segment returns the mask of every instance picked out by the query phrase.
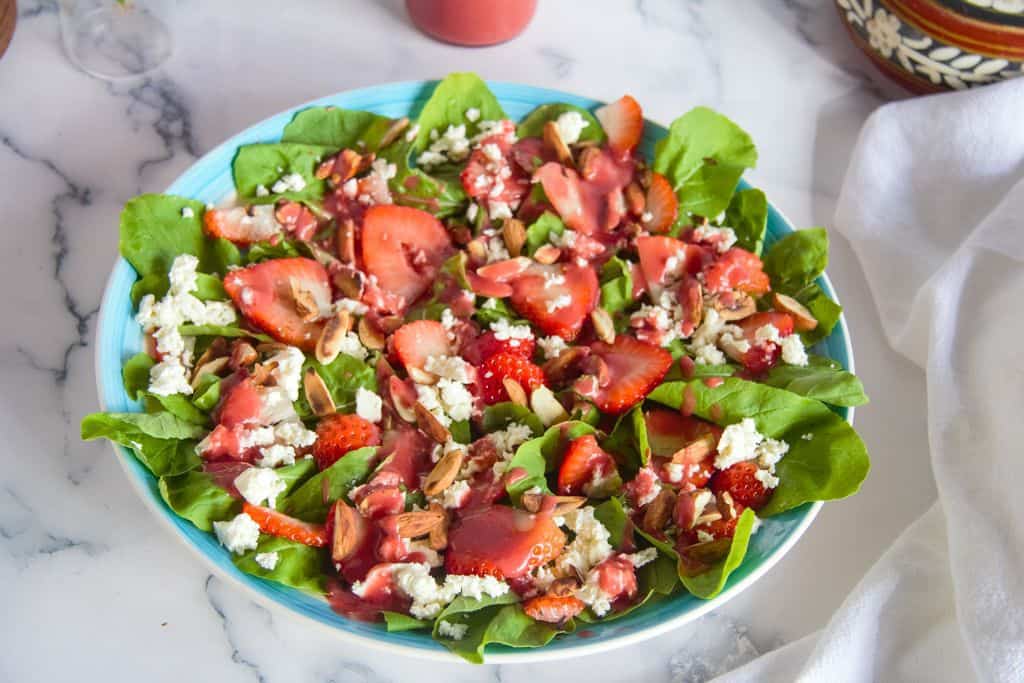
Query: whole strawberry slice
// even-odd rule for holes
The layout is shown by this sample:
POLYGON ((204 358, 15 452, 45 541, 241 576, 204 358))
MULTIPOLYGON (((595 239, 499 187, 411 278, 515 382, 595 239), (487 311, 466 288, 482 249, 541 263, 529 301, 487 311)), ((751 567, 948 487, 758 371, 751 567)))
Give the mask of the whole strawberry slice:
POLYGON ((756 510, 764 506, 773 493, 756 477, 760 469, 755 461, 744 461, 735 464, 724 470, 715 473, 711 478, 710 487, 716 494, 727 492, 731 494, 733 500, 746 507, 750 507, 756 510))
POLYGON ((763 271, 763 263, 755 254, 737 247, 733 247, 720 257, 717 261, 706 267, 704 272, 706 289, 713 293, 734 289, 754 295, 762 295, 771 289, 769 277, 763 271))
POLYGON ((611 455, 601 448, 592 433, 573 440, 566 450, 559 468, 557 482, 558 492, 564 495, 586 495, 590 497, 605 497, 618 489, 621 485, 615 462, 611 455))
POLYGON ((243 512, 249 515, 257 524, 262 532, 272 535, 289 539, 307 546, 322 547, 326 545, 328 541, 325 525, 304 522, 269 508, 243 503, 243 512))
POLYGON ((533 358, 535 347, 535 342, 534 338, 518 339, 498 339, 494 331, 488 331, 476 338, 464 349, 462 355, 470 364, 479 365, 485 360, 500 353, 509 353, 520 356, 529 360, 533 358))
POLYGON ((608 137, 608 145, 612 150, 621 155, 627 155, 639 144, 643 131, 643 113, 639 104, 631 95, 625 95, 618 100, 595 110, 594 114, 598 118, 608 137))
POLYGON ((307 241, 313 238, 318 228, 318 220, 311 210, 301 203, 290 201, 282 201, 275 211, 275 217, 284 229, 292 234, 296 239, 307 241))
POLYGON ((658 297, 665 286, 681 279, 688 275, 699 273, 706 260, 710 260, 711 252, 701 247, 685 243, 665 235, 637 237, 635 242, 644 279, 653 297, 658 297))
POLYGON ((599 290, 597 277, 593 269, 572 264, 559 263, 550 265, 533 264, 512 282, 513 291, 510 300, 512 306, 517 312, 539 328, 547 335, 557 335, 570 342, 577 336, 597 302, 599 290))
POLYGON ((380 430, 376 425, 355 414, 332 414, 321 419, 316 428, 317 438, 313 446, 313 455, 320 470, 326 469, 351 451, 367 446, 375 446, 380 444, 380 430))
POLYGON ((485 404, 490 405, 511 400, 503 383, 506 378, 516 381, 529 395, 532 391, 545 383, 545 375, 541 368, 517 353, 502 352, 488 358, 479 366, 478 371, 481 393, 481 397, 485 404))
POLYGON ((591 357, 599 359, 605 366, 600 380, 591 374, 581 377, 574 386, 577 392, 591 399, 602 412, 619 415, 645 398, 650 391, 662 380, 672 364, 672 357, 666 350, 624 335, 619 335, 613 344, 595 342, 591 347, 591 357))
POLYGON ((241 245, 247 245, 268 239, 281 232, 282 226, 275 217, 273 205, 255 205, 250 207, 237 207, 221 209, 207 209, 203 216, 204 232, 213 237, 220 237, 241 245))
POLYGON ((659 233, 667 231, 674 223, 678 215, 678 199, 672 186, 662 174, 652 172, 650 185, 646 194, 646 204, 645 215, 642 222, 649 231, 659 233))
POLYGON ((555 624, 562 624, 581 613, 586 607, 585 603, 572 595, 564 596, 558 596, 550 594, 546 594, 529 599, 523 603, 523 609, 526 615, 537 621, 555 624))
POLYGON ((449 531, 449 543, 446 555, 446 570, 450 574, 490 575, 500 579, 515 579, 525 575, 537 567, 546 564, 560 554, 565 544, 565 534, 558 528, 550 514, 534 514, 502 505, 491 505, 468 511, 449 531))
POLYGON ((432 357, 449 356, 451 352, 447 331, 440 322, 430 320, 418 320, 405 324, 394 332, 390 340, 393 350, 406 369, 413 368, 422 370, 427 360, 432 357))
POLYGON ((331 289, 326 269, 316 261, 308 258, 297 257, 269 260, 230 272, 224 277, 224 288, 244 317, 255 326, 281 342, 299 347, 309 352, 314 349, 323 327, 321 321, 312 321, 300 311, 304 309, 296 299, 297 291, 308 294, 313 304, 321 310, 327 310, 331 302, 331 289))
POLYGON ((361 236, 361 255, 367 273, 376 279, 376 285, 396 298, 395 313, 411 304, 427 290, 436 276, 439 268, 449 253, 451 245, 448 233, 442 224, 432 215, 419 209, 393 205, 378 205, 368 209, 363 220, 361 236))

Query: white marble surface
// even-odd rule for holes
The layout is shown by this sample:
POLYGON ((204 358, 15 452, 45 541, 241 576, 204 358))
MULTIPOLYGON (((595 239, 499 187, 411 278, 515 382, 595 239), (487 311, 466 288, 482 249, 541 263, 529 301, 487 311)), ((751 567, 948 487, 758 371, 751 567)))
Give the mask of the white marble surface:
POLYGON ((452 70, 475 69, 486 77, 527 82, 609 99, 629 90, 652 118, 666 122, 696 103, 717 107, 747 127, 760 147, 761 164, 749 177, 799 225, 828 224, 856 131, 891 91, 869 77, 870 66, 849 46, 831 4, 822 0, 610 1, 543 0, 534 24, 517 41, 498 47, 468 51, 432 42, 408 26, 399 1, 272 2, 214 3, 191 0, 159 6, 173 27, 177 52, 162 71, 140 83, 112 85, 79 73, 62 55, 55 5, 23 0, 15 40, 0 64, 0 271, 3 390, 0 394, 0 431, 5 437, 0 474, 0 681, 180 680, 255 681, 512 681, 595 680, 696 681, 819 628, 881 551, 935 496, 927 466, 907 456, 925 437, 923 377, 885 344, 860 268, 845 243, 836 236, 830 273, 846 305, 860 374, 875 401, 857 412, 857 424, 871 450, 875 468, 859 497, 828 505, 796 548, 761 581, 717 613, 639 646, 555 665, 485 666, 427 663, 350 646, 291 615, 253 603, 216 577, 149 515, 104 443, 81 444, 77 437, 80 417, 96 409, 92 341, 103 284, 116 252, 117 213, 124 200, 141 191, 159 191, 203 153, 232 133, 284 108, 327 93, 386 81, 436 77, 452 70))

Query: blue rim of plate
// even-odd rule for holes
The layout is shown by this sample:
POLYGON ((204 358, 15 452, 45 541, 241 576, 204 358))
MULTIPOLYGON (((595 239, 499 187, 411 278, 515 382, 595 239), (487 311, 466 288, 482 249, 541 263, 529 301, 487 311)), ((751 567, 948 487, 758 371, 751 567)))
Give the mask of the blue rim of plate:
MULTIPOLYGON (((540 649, 521 649, 492 645, 485 651, 485 662, 499 664, 544 661, 586 655, 639 642, 693 620, 727 602, 757 580, 784 556, 811 524, 823 504, 816 501, 765 520, 751 542, 744 562, 730 577, 724 590, 715 599, 704 601, 684 593, 641 608, 620 619, 586 626, 578 633, 560 637, 540 649)), ((113 446, 118 459, 138 493, 160 519, 219 576, 244 589, 262 604, 296 613, 350 641, 401 654, 448 661, 461 660, 424 632, 388 633, 382 625, 351 621, 334 613, 324 600, 239 571, 211 533, 201 531, 169 509, 159 495, 157 480, 125 447, 113 446)), ((319 105, 367 110, 394 118, 417 115, 438 81, 417 81, 393 83, 339 93, 302 104, 270 117, 237 134, 203 156, 165 190, 212 204, 235 192, 230 164, 239 145, 278 140, 284 127, 298 111, 319 105)), ((143 348, 141 331, 135 320, 129 293, 137 275, 128 262, 118 256, 105 288, 98 324, 95 367, 101 410, 113 412, 138 411, 139 407, 124 391, 121 375, 123 361, 143 348)), ((512 120, 518 120, 538 105, 563 101, 592 110, 603 102, 559 91, 513 83, 487 82, 512 120)), ((852 373, 855 364, 845 319, 842 315, 831 336, 815 345, 814 351, 833 358, 852 373)), ((770 203, 766 246, 794 230, 789 221, 770 203)), ((647 120, 641 147, 648 159, 652 157, 654 143, 668 132, 663 126, 647 120)), ((826 274, 817 281, 828 295, 838 301, 826 274)), ((851 408, 836 411, 852 425, 854 412, 851 408)), ((751 186, 741 180, 740 189, 751 186)))

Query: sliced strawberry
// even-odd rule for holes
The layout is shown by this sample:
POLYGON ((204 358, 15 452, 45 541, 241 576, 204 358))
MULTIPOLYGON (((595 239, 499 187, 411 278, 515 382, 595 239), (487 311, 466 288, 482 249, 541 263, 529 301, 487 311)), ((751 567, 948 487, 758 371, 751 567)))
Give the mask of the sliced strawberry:
POLYGON ((451 349, 446 330, 440 322, 429 320, 417 320, 404 325, 394 332, 390 341, 395 353, 406 369, 413 368, 421 370, 429 358, 451 355, 451 349))
POLYGON ((258 423, 263 403, 262 395, 252 378, 243 371, 233 375, 222 382, 222 394, 214 414, 215 421, 224 426, 230 428, 238 425, 258 423))
POLYGON ((530 189, 530 174, 514 161, 513 145, 508 132, 514 133, 514 124, 510 121, 503 121, 499 131, 481 140, 472 152, 468 161, 460 176, 461 183, 465 191, 470 198, 516 205, 530 189))
POLYGON ((693 416, 686 416, 675 410, 656 408, 645 412, 644 416, 651 453, 655 457, 671 458, 686 447, 706 438, 709 451, 699 454, 699 458, 686 458, 685 463, 700 462, 715 449, 722 433, 722 427, 693 416))
POLYGON ((743 331, 743 335, 750 348, 744 353, 731 346, 726 347, 727 354, 755 374, 766 372, 777 363, 781 355, 781 347, 776 343, 765 338, 758 339, 758 331, 769 325, 774 326, 780 339, 792 335, 794 328, 794 318, 787 313, 775 312, 760 312, 747 317, 737 323, 743 331))
POLYGON ((419 209, 393 205, 381 205, 369 208, 364 217, 361 238, 361 255, 367 272, 381 289, 395 297, 391 312, 398 312, 411 304, 427 290, 436 276, 439 268, 449 253, 451 245, 447 231, 433 215, 419 209))
POLYGON ((207 209, 203 216, 204 229, 209 236, 224 238, 242 246, 269 239, 281 232, 282 226, 275 217, 273 205, 254 205, 249 207, 236 207, 224 209, 207 209))
POLYGON ((415 490, 419 488, 420 476, 430 469, 432 464, 430 457, 434 444, 420 431, 407 427, 404 427, 387 432, 380 451, 387 456, 374 476, 374 481, 386 475, 394 476, 396 485, 400 484, 408 490, 415 490))
POLYGON ((320 310, 327 310, 331 302, 331 289, 326 269, 315 260, 300 257, 269 260, 230 272, 224 278, 224 288, 244 317, 254 325, 279 341, 310 351, 314 349, 323 327, 321 321, 305 322, 298 312, 294 292, 299 290, 309 293, 320 310))
POLYGON ((257 524, 262 532, 275 536, 286 538, 308 546, 319 547, 325 546, 328 541, 325 526, 321 524, 308 523, 291 517, 270 508, 252 505, 246 502, 243 506, 243 512, 249 515, 257 524))
POLYGON ((328 468, 348 453, 359 448, 380 445, 380 430, 376 425, 355 414, 336 414, 322 418, 316 428, 317 438, 313 446, 313 454, 320 471, 328 468))
POLYGON ((662 489, 659 476, 652 466, 648 465, 640 469, 632 480, 626 483, 623 488, 626 498, 634 508, 642 508, 654 499, 662 489))
POLYGON ((526 615, 537 621, 555 624, 563 624, 582 612, 587 605, 574 596, 558 596, 550 594, 546 594, 529 599, 523 603, 523 609, 526 615))
POLYGON ((634 565, 628 558, 621 555, 615 555, 599 563, 593 570, 597 575, 597 582, 603 592, 611 602, 631 600, 636 597, 638 590, 638 584, 634 565))
POLYGON ((734 464, 725 470, 717 472, 711 477, 710 488, 717 494, 724 492, 730 493, 734 501, 746 507, 750 507, 756 510, 764 506, 771 496, 772 491, 766 488, 756 476, 760 469, 755 461, 744 461, 734 464))
POLYGON ((621 482, 617 475, 617 469, 613 457, 599 446, 596 439, 591 433, 573 440, 566 450, 559 468, 557 482, 558 492, 564 495, 586 495, 590 497, 604 497, 616 489, 621 482))
POLYGON ((595 342, 591 347, 591 357, 598 357, 605 366, 600 383, 592 375, 584 376, 575 385, 576 390, 591 399, 602 412, 619 415, 642 400, 663 378, 672 364, 672 357, 666 350, 624 335, 618 335, 614 343, 595 342))
POLYGON ((651 175, 651 182, 646 194, 646 208, 643 223, 648 230, 655 233, 665 232, 672 226, 678 215, 678 198, 668 180, 661 174, 654 172, 651 175))
POLYGON ((275 212, 275 217, 284 229, 300 240, 307 241, 312 239, 318 228, 318 221, 310 209, 301 203, 286 200, 280 203, 275 212))
POLYGON ((599 290, 597 276, 592 268, 562 263, 550 265, 535 264, 512 282, 513 290, 510 301, 512 306, 517 312, 539 328, 547 335, 557 335, 568 341, 574 340, 597 302, 599 290))
POLYGON ((520 339, 497 339, 495 332, 489 331, 471 340, 463 350, 462 357, 473 365, 479 365, 485 360, 499 353, 508 353, 520 356, 529 360, 533 358, 535 347, 535 342, 534 338, 520 339))
POLYGON ((630 182, 633 174, 633 163, 628 160, 617 160, 609 152, 601 150, 591 155, 586 166, 579 173, 556 162, 550 162, 537 169, 532 180, 541 184, 547 198, 568 227, 585 235, 614 230, 626 213, 622 190, 630 182))
POLYGON ((511 156, 513 163, 530 176, 538 168, 548 162, 558 160, 555 152, 538 137, 528 137, 520 140, 511 146, 511 156))
POLYGON ((565 535, 554 522, 550 514, 532 514, 506 506, 493 505, 469 510, 449 531, 449 543, 446 555, 446 570, 451 574, 491 575, 499 579, 512 579, 524 576, 535 568, 548 563, 560 554, 565 544, 565 535))
POLYGON ((644 124, 642 110, 638 102, 631 95, 625 95, 618 100, 597 109, 594 113, 600 122, 608 138, 608 143, 612 150, 622 156, 628 155, 639 143, 642 137, 644 124))
POLYGON ((542 369, 520 354, 503 352, 486 359, 479 367, 478 372, 481 393, 481 397, 485 404, 490 405, 510 400, 509 395, 503 383, 506 378, 514 380, 529 394, 535 389, 545 384, 545 376, 542 369))
POLYGON ((723 292, 730 289, 734 289, 754 295, 761 295, 771 290, 769 276, 763 272, 763 262, 754 254, 739 247, 733 247, 726 252, 716 261, 705 268, 704 273, 706 287, 711 293, 723 292))
POLYGON ((681 279, 688 275, 699 273, 706 260, 710 258, 712 252, 695 245, 691 245, 667 236, 640 236, 635 240, 642 272, 647 286, 653 297, 657 298, 664 287, 681 279))

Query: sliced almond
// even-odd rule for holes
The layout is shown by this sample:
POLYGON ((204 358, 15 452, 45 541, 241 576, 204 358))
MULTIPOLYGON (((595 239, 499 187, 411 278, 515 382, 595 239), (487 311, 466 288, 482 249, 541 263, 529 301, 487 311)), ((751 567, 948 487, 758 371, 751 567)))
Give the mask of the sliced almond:
POLYGON ((721 520, 723 517, 720 512, 715 511, 702 514, 695 519, 693 526, 697 526, 712 523, 721 520))
POLYGON ((381 139, 379 144, 379 148, 385 148, 395 141, 408 127, 410 122, 406 116, 393 121, 381 139))
POLYGON ((433 440, 438 443, 443 444, 451 439, 451 435, 448 429, 439 421, 437 417, 426 408, 421 402, 418 401, 412 405, 418 427, 433 440))
POLYGON ((334 562, 341 562, 348 558, 355 551, 361 535, 360 530, 362 519, 357 511, 339 499, 334 506, 334 526, 331 550, 331 557, 334 562))
POLYGON ((722 518, 728 521, 734 519, 737 515, 733 498, 731 494, 727 491, 723 491, 717 495, 718 511, 722 514, 722 518))
POLYGON ((678 464, 695 464, 700 462, 706 458, 714 449, 716 444, 713 436, 709 434, 703 436, 688 444, 674 453, 672 457, 672 462, 678 464))
POLYGON ((335 271, 332 275, 332 281, 335 287, 347 298, 358 300, 362 297, 365 285, 365 276, 359 271, 350 266, 342 266, 335 271))
POLYGON ((423 493, 428 496, 436 496, 449 487, 455 480, 465 460, 465 452, 462 448, 450 450, 440 458, 426 478, 422 487, 423 493))
POLYGON ((355 261, 355 225, 353 219, 347 218, 339 222, 336 235, 336 243, 339 259, 344 263, 351 266, 355 261))
POLYGON ((505 219, 502 229, 503 240, 508 251, 512 257, 519 257, 526 240, 526 228, 521 220, 515 218, 505 219))
POLYGON ((554 500, 554 506, 551 514, 554 516, 561 516, 566 514, 583 506, 587 501, 586 497, 582 496, 551 496, 554 500))
POLYGON ((613 319, 609 313, 599 305, 591 312, 590 317, 596 334, 599 339, 604 342, 610 344, 614 343, 616 336, 613 319))
POLYGON ((216 375, 229 364, 230 358, 226 356, 223 356, 209 361, 195 369, 193 373, 190 385, 194 390, 198 387, 202 376, 206 374, 211 374, 216 375))
POLYGON ((520 383, 511 377, 505 377, 502 382, 511 402, 524 407, 529 407, 528 398, 524 389, 520 383))
POLYGON ((589 347, 574 346, 566 349, 559 354, 556 358, 546 361, 542 366, 545 375, 552 383, 560 383, 567 380, 574 365, 589 354, 589 347))
POLYGON ((487 250, 482 240, 477 239, 473 239, 466 244, 466 250, 470 260, 475 263, 486 263, 487 259, 487 250))
POLYGON ((530 394, 530 409, 538 416, 546 428, 568 420, 570 416, 551 390, 547 386, 541 385, 530 394))
POLYGON ((287 351, 290 347, 285 344, 277 342, 262 342, 256 346, 256 350, 260 353, 270 355, 278 353, 282 351, 287 351))
POLYGON ((444 521, 445 517, 444 513, 434 510, 423 510, 397 514, 396 521, 397 533, 404 538, 415 538, 429 534, 432 529, 444 521))
POLYGON ((580 175, 585 179, 592 180, 596 170, 596 162, 602 155, 600 148, 587 146, 582 148, 578 154, 576 165, 579 170, 580 175))
POLYGON ((411 366, 407 368, 407 370, 409 376, 415 383, 425 385, 432 385, 437 383, 438 377, 434 374, 421 369, 415 366, 411 366))
POLYGON ((646 197, 643 189, 638 183, 634 182, 627 186, 624 193, 627 210, 634 216, 641 216, 644 212, 646 208, 646 197))
POLYGON ((724 300, 720 296, 716 295, 709 297, 709 303, 718 313, 720 318, 724 321, 729 321, 740 320, 749 316, 756 312, 756 304, 752 297, 746 294, 739 293, 731 296, 728 300, 724 300))
POLYGON ((314 415, 323 416, 335 413, 336 407, 329 391, 324 381, 313 367, 308 367, 303 373, 303 384, 306 398, 314 415))
POLYGON ((434 526, 429 533, 428 544, 433 550, 438 551, 444 550, 448 544, 448 518, 442 506, 435 502, 430 504, 428 509, 434 512, 438 512, 442 514, 443 518, 442 522, 434 526))
POLYGON ((277 366, 276 362, 270 362, 266 363, 255 363, 250 374, 250 378, 256 386, 272 386, 275 380, 272 373, 277 366))
POLYGON ((575 591, 580 588, 581 583, 576 576, 568 576, 554 580, 550 585, 548 589, 548 593, 559 597, 567 597, 573 595, 575 591))
POLYGON ((543 141, 554 150, 559 163, 569 166, 574 166, 574 164, 571 152, 561 135, 560 129, 555 121, 549 121, 544 125, 543 132, 543 141))
POLYGON ((229 355, 228 345, 227 340, 221 337, 216 337, 199 358, 194 363, 195 367, 200 367, 212 360, 221 356, 229 355))
POLYGON ((289 280, 295 311, 304 322, 313 322, 320 318, 321 312, 313 294, 297 284, 295 279, 289 280))
POLYGON ((534 260, 543 265, 549 265, 558 261, 562 254, 561 249, 552 245, 548 244, 540 247, 535 251, 533 256, 534 260))
POLYGON ((809 331, 814 329, 818 326, 818 321, 809 310, 804 305, 794 298, 787 295, 776 292, 773 295, 773 305, 776 310, 790 314, 794 319, 794 328, 798 331, 809 331))
POLYGON ((259 355, 254 347, 246 341, 241 340, 237 340, 232 346, 229 364, 232 368, 237 369, 250 366, 258 360, 259 355))
POLYGON ((659 532, 664 529, 671 517, 675 506, 676 498, 675 494, 669 489, 663 489, 653 501, 649 503, 644 513, 642 524, 643 528, 650 532, 659 532))
POLYGON ((535 513, 539 511, 543 502, 544 494, 533 492, 526 492, 521 495, 520 500, 520 504, 527 512, 535 513))
POLYGON ((348 310, 341 309, 335 315, 328 319, 317 342, 315 350, 315 356, 320 363, 326 365, 334 361, 339 354, 344 340, 352 325, 352 317, 348 310))
POLYGON ((359 321, 357 329, 359 338, 364 347, 371 350, 380 350, 384 348, 386 344, 386 336, 376 328, 367 318, 363 317, 359 321))

